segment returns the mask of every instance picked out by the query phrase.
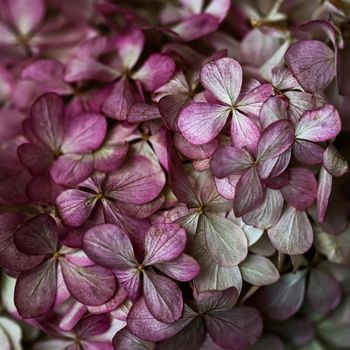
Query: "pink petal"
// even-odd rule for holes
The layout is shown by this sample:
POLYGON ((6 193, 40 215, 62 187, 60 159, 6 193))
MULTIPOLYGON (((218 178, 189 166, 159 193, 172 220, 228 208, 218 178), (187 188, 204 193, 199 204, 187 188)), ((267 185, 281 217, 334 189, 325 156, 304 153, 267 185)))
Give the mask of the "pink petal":
POLYGON ((283 94, 288 98, 289 105, 288 114, 290 120, 295 124, 301 117, 305 112, 311 110, 315 108, 315 105, 313 95, 302 91, 287 91, 283 94))
POLYGON ((232 3, 228 0, 212 0, 209 4, 205 10, 205 13, 208 13, 212 15, 220 20, 220 22, 223 21, 227 14, 230 8, 231 4, 232 3))
POLYGON ((61 148, 64 153, 84 153, 92 151, 96 149, 100 146, 103 141, 106 134, 107 124, 105 119, 102 115, 92 114, 84 114, 79 116, 72 118, 66 129, 66 130, 62 146, 61 148))
POLYGON ((323 163, 326 170, 333 176, 339 177, 343 175, 348 172, 349 168, 348 164, 346 160, 333 145, 334 144, 330 144, 325 151, 323 155, 323 163))
POLYGON ((260 137, 258 145, 258 149, 257 160, 265 160, 276 157, 280 155, 289 149, 293 143, 294 139, 294 129, 291 122, 285 120, 281 120, 273 123, 268 126, 263 132, 260 137))
POLYGON ((52 150, 58 150, 62 143, 64 136, 64 107, 63 100, 57 95, 53 93, 48 93, 38 98, 32 106, 30 116, 31 128, 37 138, 52 150))
POLYGON ((13 23, 20 33, 24 36, 28 34, 38 26, 42 21, 45 14, 45 2, 42 0, 35 0, 31 1, 25 0, 12 0, 8 2, 10 14, 12 18, 13 23))
POLYGON ((159 195, 165 183, 165 177, 162 169, 153 162, 144 156, 134 156, 123 166, 116 171, 109 174, 105 184, 105 191, 109 196, 118 200, 133 204, 140 205, 151 201, 159 195))
POLYGON ((238 148, 247 147, 251 153, 255 154, 258 142, 260 135, 260 131, 256 124, 253 121, 253 120, 236 110, 232 113, 231 130, 231 137, 233 146, 238 148))
POLYGON ((273 246, 279 251, 286 254, 293 255, 302 254, 309 250, 312 245, 313 239, 313 232, 312 227, 306 213, 303 211, 298 210, 290 206, 288 206, 280 218, 276 225, 268 230, 268 235, 273 246))
POLYGON ((17 248, 24 253, 31 255, 43 255, 50 254, 56 252, 58 245, 58 232, 57 225, 55 221, 50 215, 46 214, 40 214, 23 223, 18 229, 15 234, 14 239, 17 248))
POLYGON ((190 41, 195 40, 215 31, 218 27, 219 23, 218 19, 209 14, 201 13, 203 14, 193 15, 189 17, 175 26, 171 28, 172 32, 176 33, 183 41, 190 41))
POLYGON ((300 210, 304 210, 311 207, 316 198, 317 190, 317 182, 314 175, 310 170, 302 168, 290 168, 289 171, 289 184, 281 189, 281 193, 288 204, 300 210))
POLYGON ((335 56, 333 51, 328 46, 321 42, 316 40, 301 40, 291 45, 286 54, 285 58, 289 67, 301 86, 311 93, 325 89, 333 79, 335 75, 335 56))
POLYGON ((63 192, 57 197, 56 202, 57 207, 64 222, 67 226, 77 227, 83 224, 87 220, 96 204, 97 200, 96 195, 88 192, 81 191, 81 190, 72 189, 63 192))
POLYGON ((186 254, 182 254, 177 258, 168 262, 157 263, 156 268, 166 275, 178 281, 189 281, 195 278, 199 273, 200 267, 196 260, 190 256, 186 254))
POLYGON ((51 258, 32 270, 27 272, 22 272, 18 278, 16 284, 14 300, 18 313, 25 318, 32 318, 47 315, 47 314, 54 304, 57 286, 57 262, 51 258))
POLYGON ((191 143, 198 145, 207 143, 216 137, 225 125, 230 112, 227 106, 217 105, 212 105, 205 103, 192 103, 181 111, 178 122, 178 127, 185 138, 191 143))
POLYGON ((82 319, 75 328, 75 331, 77 335, 82 337, 83 338, 88 338, 93 336, 97 336, 106 332, 110 327, 110 320, 108 316, 104 314, 102 315, 91 315, 82 319))
POLYGON ((227 105, 234 106, 241 89, 242 81, 242 68, 238 62, 231 58, 222 58, 208 63, 206 63, 202 68, 200 74, 200 78, 203 85, 217 100, 227 105))
POLYGON ((246 258, 248 244, 244 233, 240 227, 229 220, 213 213, 207 213, 204 217, 204 230, 206 245, 211 256, 219 266, 228 267, 232 267, 237 265, 246 258))
POLYGON ((123 162, 125 158, 129 148, 129 144, 125 143, 115 144, 112 143, 108 144, 101 145, 103 146, 93 153, 94 159, 94 164, 95 170, 102 172, 108 172, 116 170, 123 162))
POLYGON ((282 119, 288 119, 287 116, 288 100, 283 96, 275 96, 268 99, 261 107, 259 118, 263 128, 265 128, 272 123, 282 119))
POLYGON ((332 187, 333 179, 332 177, 324 167, 321 167, 321 168, 318 181, 319 182, 318 186, 317 195, 317 209, 318 219, 321 224, 325 221, 326 212, 328 205, 329 199, 331 192, 332 187))
POLYGON ((143 85, 147 91, 153 91, 155 90, 169 81, 175 70, 175 63, 171 57, 163 54, 153 53, 149 57, 143 65, 137 72, 133 74, 132 79, 141 81, 143 85))
POLYGON ((159 223, 151 227, 146 234, 145 241, 145 248, 146 254, 143 263, 145 265, 153 265, 159 263, 170 261, 174 259, 179 257, 183 252, 185 248, 186 244, 186 234, 185 230, 176 224, 163 224, 159 223))
POLYGON ((181 317, 183 308, 183 303, 182 294, 176 283, 165 277, 157 274, 153 270, 149 270, 143 274, 144 278, 143 282, 143 286, 145 301, 148 308, 152 315, 159 321, 169 323, 173 323, 181 317))
POLYGON ((189 101, 189 97, 186 95, 168 95, 161 98, 159 102, 159 110, 161 114, 162 119, 167 128, 174 131, 179 131, 178 124, 178 119, 181 112, 184 107, 188 105, 189 101))
POLYGON ((229 200, 233 200, 234 199, 236 186, 241 176, 239 175, 233 175, 222 179, 215 178, 215 182, 218 193, 224 198, 229 200))
POLYGON ((299 121, 296 126, 295 134, 296 138, 305 140, 315 142, 327 141, 337 136, 341 129, 341 121, 338 113, 336 109, 331 105, 325 105, 318 109, 311 111, 307 112, 303 115, 299 121))
POLYGON ((290 149, 275 158, 271 158, 264 161, 260 161, 258 164, 258 172, 261 179, 266 179, 270 178, 271 179, 280 175, 285 171, 289 164, 291 160, 291 151, 290 149))
POLYGON ((130 109, 132 105, 136 102, 135 99, 134 92, 127 78, 123 77, 115 84, 113 89, 109 96, 105 99, 102 105, 102 110, 105 115, 113 119, 120 120, 126 120, 130 109))
POLYGON ((109 270, 99 266, 77 267, 65 260, 61 262, 63 276, 68 289, 72 296, 85 305, 92 305, 94 306, 102 304, 111 299, 115 292, 116 286, 115 278, 112 272, 109 270))
POLYGON ((296 139, 293 146, 293 153, 296 159, 301 162, 307 164, 318 164, 322 163, 323 159, 324 149, 320 146, 314 143, 305 140, 297 139, 296 139))
POLYGON ((131 108, 128 115, 128 119, 127 117, 129 123, 138 123, 150 120, 162 118, 159 111, 158 106, 154 105, 149 105, 145 103, 135 103, 131 108))
POLYGON ((53 180, 58 184, 70 186, 75 185, 79 183, 88 178, 91 174, 93 170, 93 158, 90 154, 86 155, 68 154, 69 155, 60 156, 54 163, 50 170, 50 174, 53 180))
POLYGON ((76 325, 82 317, 86 312, 88 308, 84 305, 78 302, 74 302, 70 309, 67 310, 67 312, 60 321, 59 326, 62 330, 67 331, 71 331, 76 325))
POLYGON ((242 175, 237 184, 236 188, 233 208, 236 217, 240 217, 254 209, 258 207, 261 203, 263 199, 263 190, 256 168, 252 168, 242 175), (249 195, 247 195, 247 190, 249 191, 249 195))
POLYGON ((191 322, 197 314, 186 306, 182 318, 175 322, 171 324, 162 322, 153 317, 146 305, 144 298, 140 298, 133 306, 128 316, 127 321, 130 332, 139 337, 146 340, 153 341, 161 341, 167 339, 171 337, 177 333, 191 322))

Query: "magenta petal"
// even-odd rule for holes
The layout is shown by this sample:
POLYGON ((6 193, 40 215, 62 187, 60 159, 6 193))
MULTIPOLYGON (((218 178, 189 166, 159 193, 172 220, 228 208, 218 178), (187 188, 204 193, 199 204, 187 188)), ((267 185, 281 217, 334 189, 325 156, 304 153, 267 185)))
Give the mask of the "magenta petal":
POLYGON ((234 307, 237 301, 239 296, 238 292, 235 287, 231 287, 223 291, 218 291, 214 290, 202 292, 200 292, 196 298, 196 303, 198 307, 199 311, 204 313, 217 310, 226 310, 230 309, 234 307))
POLYGON ((160 193, 165 183, 165 176, 160 166, 143 156, 133 156, 124 166, 120 167, 116 172, 110 173, 106 181, 105 190, 109 197, 128 203, 139 205, 149 202, 156 198, 160 193))
POLYGON ((50 174, 53 180, 58 184, 70 186, 75 185, 81 182, 89 177, 93 170, 93 157, 88 154, 86 155, 68 154, 58 158, 54 163, 50 170, 50 174))
POLYGON ((151 341, 161 341, 167 339, 171 337, 177 333, 186 326, 195 318, 197 314, 187 307, 185 305, 183 316, 177 321, 171 324, 162 322, 153 317, 148 309, 146 304, 144 298, 140 298, 133 306, 129 313, 127 320, 128 326, 131 332, 135 335, 143 339, 151 341))
POLYGON ((129 148, 129 144, 125 143, 117 144, 110 143, 112 144, 106 144, 93 153, 94 158, 94 162, 95 170, 102 172, 109 172, 117 169, 121 165, 125 158, 129 148))
POLYGON ((158 263, 155 267, 166 275, 176 280, 181 281, 189 281, 196 277, 199 273, 200 267, 196 260, 190 256, 186 254, 182 254, 177 258, 168 262, 158 263))
POLYGON ((161 322, 172 323, 179 319, 182 315, 183 305, 182 293, 176 284, 176 283, 165 277, 157 274, 151 270, 147 270, 143 275, 144 278, 143 283, 143 290, 146 304, 149 310, 154 317, 161 322))
POLYGON ((58 232, 57 225, 55 221, 50 215, 46 214, 40 214, 23 223, 18 229, 15 234, 14 239, 17 248, 24 253, 32 255, 44 255, 48 254, 53 253, 57 250, 58 246, 58 232))
POLYGON ((132 268, 136 262, 132 245, 130 240, 126 233, 122 229, 115 225, 109 224, 102 224, 94 227, 87 231, 84 237, 83 242, 84 250, 91 259, 100 265, 108 268, 120 270, 132 268))
POLYGON ((80 336, 83 338, 91 337, 93 336, 97 336, 105 332, 109 329, 110 325, 110 321, 109 317, 105 314, 100 314, 102 315, 91 315, 82 319, 81 320, 75 328, 74 330, 78 336, 80 336))
POLYGON ((257 159, 264 160, 276 157, 280 155, 286 151, 290 148, 294 140, 294 129, 292 123, 286 120, 281 120, 273 123, 268 126, 261 135, 259 141, 258 146, 258 150, 257 159))
POLYGON ((235 104, 241 89, 242 81, 242 69, 239 63, 235 60, 231 58, 223 58, 207 63, 202 68, 200 74, 200 78, 203 85, 217 100, 227 105, 232 106, 235 104))
POLYGON ((253 120, 241 113, 237 109, 232 113, 231 130, 231 137, 233 145, 238 148, 246 147, 255 155, 258 142, 260 135, 260 131, 259 129, 253 120))
POLYGON ((186 95, 168 95, 161 98, 159 102, 159 110, 161 114, 164 123, 168 129, 175 131, 179 131, 178 123, 178 119, 181 112, 183 108, 187 105, 189 101, 189 97, 186 95))
POLYGON ((150 55, 150 56, 142 66, 137 72, 133 74, 132 79, 141 81, 143 85, 147 91, 153 91, 167 83, 173 74, 175 70, 175 63, 171 57, 167 55, 155 53, 150 55))
POLYGON ((313 241, 313 230, 306 213, 303 211, 298 210, 290 206, 288 206, 275 226, 268 230, 268 235, 273 246, 282 253, 293 255, 302 254, 309 250, 313 241))
POLYGON ((236 217, 240 217, 259 206, 263 199, 263 190, 256 168, 252 168, 242 175, 237 184, 236 188, 233 208, 236 217), (249 196, 247 196, 247 190, 249 187, 249 196))
POLYGON ((271 158, 264 161, 260 161, 258 165, 258 169, 259 175, 261 179, 274 178, 280 175, 286 170, 289 165, 291 158, 291 153, 292 155, 291 149, 290 149, 275 158, 271 158))
POLYGON ((226 146, 226 147, 218 147, 212 156, 211 163, 211 169, 214 175, 215 176, 221 179, 229 175, 242 175, 254 165, 254 160, 248 151, 241 149, 233 147, 226 146))
POLYGON ((317 190, 317 182, 314 175, 310 170, 302 168, 290 168, 289 171, 289 184, 281 189, 284 198, 288 204, 300 210, 304 210, 311 207, 316 198, 317 190))
POLYGON ((321 42, 316 40, 301 40, 291 45, 286 54, 285 58, 289 67, 301 86, 311 93, 325 89, 335 76, 335 54, 328 46, 321 42))
POLYGON ((294 143, 293 148, 294 157, 299 161, 306 164, 321 164, 323 160, 324 149, 320 146, 312 142, 306 141, 307 140, 296 139, 294 143))
POLYGON ((220 23, 219 23, 218 19, 213 16, 209 14, 201 13, 203 14, 193 15, 189 17, 185 20, 181 22, 177 25, 170 29, 177 34, 182 40, 186 41, 190 41, 195 40, 215 31, 218 27, 220 23))
POLYGON ((20 160, 23 166, 33 175, 40 175, 45 173, 50 166, 50 165, 53 160, 53 155, 50 149, 41 147, 37 145, 30 143, 26 143, 19 146, 17 150, 20 160))
POLYGON ((14 234, 16 230, 20 225, 26 218, 24 215, 16 213, 2 213, 0 216, 0 266, 6 269, 13 271, 22 271, 31 270, 41 262, 43 257, 39 256, 34 256, 28 255, 23 253, 17 249, 14 243, 14 234))
POLYGON ((297 139, 301 139, 309 141, 316 142, 327 141, 337 136, 341 129, 341 121, 338 113, 336 109, 331 105, 325 105, 318 109, 306 112, 299 120, 296 126, 295 135, 297 139))
POLYGON ((79 190, 72 189, 63 192, 57 197, 56 202, 58 209, 63 220, 65 224, 73 227, 77 227, 83 224, 87 220, 91 213, 97 201, 96 194, 86 192, 79 190))
POLYGON ((225 348, 238 349, 247 349, 256 343, 261 335, 263 329, 263 325, 261 317, 259 313, 255 308, 249 307, 237 307, 230 310, 223 311, 211 312, 204 317, 206 327, 209 334, 215 343, 225 348), (235 344, 234 347, 231 345, 235 344))
POLYGON ((106 134, 107 124, 105 119, 102 115, 92 114, 84 114, 79 116, 72 118, 65 132, 64 140, 61 148, 64 153, 84 153, 92 151, 98 148, 101 144, 106 134))
POLYGON ((284 96, 275 96, 270 98, 262 105, 259 117, 261 123, 264 129, 269 125, 276 121, 283 119, 287 119, 287 115, 288 101, 284 96))
POLYGON ((218 193, 224 198, 229 200, 233 200, 234 199, 236 186, 240 178, 240 175, 233 175, 222 179, 215 178, 215 182, 218 193))
POLYGON ((146 254, 143 263, 145 266, 170 261, 180 256, 183 252, 185 248, 186 244, 186 234, 185 230, 176 224, 166 224, 159 223, 151 227, 146 234, 145 241, 145 248, 146 254))
POLYGON ((32 106, 30 114, 30 122, 31 128, 37 138, 43 143, 53 150, 58 150, 62 143, 64 136, 64 122, 65 114, 63 100, 57 95, 53 93, 49 93, 39 97, 32 106))
POLYGON ((83 304, 96 306, 104 303, 113 297, 116 289, 116 283, 114 275, 111 271, 99 266, 77 267, 65 260, 61 260, 62 271, 64 280, 71 295, 83 304))
POLYGON ((26 272, 22 272, 18 278, 16 283, 15 294, 14 298, 16 307, 20 315, 25 318, 39 317, 47 314, 54 304, 57 286, 57 263, 54 259, 50 259, 41 264, 33 270, 26 272))
POLYGON ((129 123, 138 123, 150 120, 157 119, 161 118, 161 116, 157 105, 149 105, 145 103, 135 103, 131 108, 128 115, 128 119, 127 117, 129 123))
POLYGON ((332 177, 324 167, 321 167, 321 168, 318 181, 319 182, 318 186, 317 195, 317 209, 318 219, 321 224, 325 221, 326 213, 331 192, 333 179, 332 177))
POLYGON ((213 105, 205 103, 192 103, 181 111, 178 122, 178 126, 182 134, 189 142, 197 145, 207 143, 216 137, 225 125, 230 112, 229 107, 215 104, 213 105))
POLYGON ((120 120, 126 120, 128 114, 131 107, 136 101, 133 93, 132 88, 127 78, 122 77, 115 85, 113 89, 109 96, 105 99, 102 105, 102 110, 105 115, 113 119, 120 120))

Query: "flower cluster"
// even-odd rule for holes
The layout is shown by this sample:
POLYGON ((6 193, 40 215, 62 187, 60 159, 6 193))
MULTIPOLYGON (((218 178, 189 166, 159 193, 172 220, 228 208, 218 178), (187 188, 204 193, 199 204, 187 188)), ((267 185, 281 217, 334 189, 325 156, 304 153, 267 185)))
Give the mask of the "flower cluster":
POLYGON ((350 55, 350 7, 346 1, 250 0, 120 0, 0 0, 0 315, 0 348, 12 350, 174 350, 265 349, 321 350, 350 348, 350 196, 347 185, 350 120, 350 89, 347 66, 350 55))

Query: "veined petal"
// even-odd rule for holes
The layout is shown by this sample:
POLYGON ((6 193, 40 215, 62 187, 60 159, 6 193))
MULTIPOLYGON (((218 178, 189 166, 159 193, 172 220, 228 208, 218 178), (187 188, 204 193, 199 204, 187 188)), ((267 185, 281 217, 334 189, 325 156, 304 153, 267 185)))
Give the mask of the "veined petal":
POLYGON ((300 162, 307 164, 321 164, 323 160, 324 149, 320 146, 312 142, 300 139, 296 139, 293 145, 293 153, 296 159, 300 162))
POLYGON ((323 157, 323 163, 326 170, 333 176, 339 177, 340 176, 344 175, 349 169, 348 163, 335 147, 331 143, 324 152, 323 157))
POLYGON ((263 128, 265 128, 272 123, 282 119, 287 119, 287 115, 288 101, 285 97, 279 96, 275 96, 268 99, 261 107, 259 118, 263 128))
POLYGON ((226 106, 221 105, 202 103, 192 103, 181 111, 178 121, 178 126, 183 136, 191 143, 196 144, 203 144, 207 143, 216 137, 225 125, 228 117, 230 113, 230 109, 226 106))
POLYGON ((238 299, 238 292, 236 288, 231 287, 223 291, 212 290, 199 293, 197 297, 195 298, 199 311, 204 313, 212 311, 222 311, 232 309, 235 305, 238 299))
POLYGON ((161 118, 161 117, 158 106, 156 105, 149 105, 145 103, 135 103, 131 108, 128 115, 128 119, 127 117, 129 123, 137 123, 155 119, 157 119, 161 118))

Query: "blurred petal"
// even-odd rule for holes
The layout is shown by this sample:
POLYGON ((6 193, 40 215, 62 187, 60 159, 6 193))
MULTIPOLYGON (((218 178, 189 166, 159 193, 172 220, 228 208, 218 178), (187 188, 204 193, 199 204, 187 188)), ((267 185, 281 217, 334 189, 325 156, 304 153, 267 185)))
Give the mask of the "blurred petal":
POLYGON ((155 344, 151 342, 144 340, 141 339, 131 333, 127 327, 125 327, 114 336, 113 340, 113 344, 116 349, 121 350, 154 350, 155 348, 155 344))
POLYGON ((326 212, 328 205, 329 199, 331 192, 333 179, 332 177, 324 167, 321 167, 321 168, 318 180, 317 199, 317 207, 318 219, 321 224, 325 221, 326 212))
POLYGON ((330 144, 325 151, 323 155, 323 163, 326 170, 333 176, 339 177, 345 174, 349 169, 349 168, 348 164, 346 160, 333 145, 334 144, 330 144))

